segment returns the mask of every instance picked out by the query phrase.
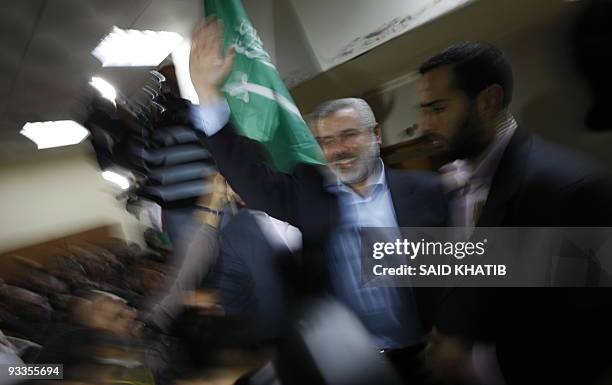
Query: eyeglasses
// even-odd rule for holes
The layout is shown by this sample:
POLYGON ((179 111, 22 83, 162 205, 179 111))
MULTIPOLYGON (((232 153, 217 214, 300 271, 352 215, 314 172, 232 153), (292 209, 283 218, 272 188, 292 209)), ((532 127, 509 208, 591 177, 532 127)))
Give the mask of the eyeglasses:
POLYGON ((356 140, 360 137, 368 133, 372 133, 368 128, 364 129, 359 129, 356 128, 352 129, 347 129, 341 132, 339 135, 333 136, 317 137, 317 141, 321 147, 329 147, 334 145, 338 143, 346 144, 351 143, 356 140))

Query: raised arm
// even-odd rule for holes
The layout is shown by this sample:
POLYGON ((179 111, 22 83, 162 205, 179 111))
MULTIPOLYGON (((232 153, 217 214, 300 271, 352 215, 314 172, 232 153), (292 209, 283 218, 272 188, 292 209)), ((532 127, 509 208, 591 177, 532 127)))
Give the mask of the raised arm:
POLYGON ((261 159, 257 143, 239 135, 234 131, 229 122, 230 110, 220 91, 220 86, 228 75, 232 66, 234 54, 231 48, 225 56, 222 51, 222 30, 216 19, 199 22, 193 32, 190 59, 190 71, 192 82, 200 100, 200 110, 194 112, 194 118, 196 125, 205 135, 204 141, 215 159, 222 174, 250 208, 264 211, 277 218, 296 224, 295 205, 299 181, 296 177, 273 170, 261 159))

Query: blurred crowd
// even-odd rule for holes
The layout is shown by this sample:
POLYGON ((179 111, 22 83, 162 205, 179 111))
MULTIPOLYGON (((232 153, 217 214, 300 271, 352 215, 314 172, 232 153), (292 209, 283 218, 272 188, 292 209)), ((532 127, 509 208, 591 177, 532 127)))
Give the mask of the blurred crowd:
MULTIPOLYGON (((156 304, 168 294, 176 269, 168 262, 172 249, 164 241, 164 236, 150 228, 146 234, 147 248, 115 240, 99 245, 89 244, 67 245, 60 256, 48 268, 30 258, 14 255, 10 257, 18 267, 6 282, 0 281, 0 342, 2 362, 14 364, 63 364, 63 380, 87 383, 137 383, 144 384, 165 383, 192 376, 202 377, 208 368, 217 368, 226 364, 249 366, 258 361, 246 354, 232 352, 231 346, 248 347, 251 342, 237 319, 221 320, 224 311, 219 311, 218 296, 211 285, 194 287, 193 291, 181 293, 181 306, 187 308, 168 328, 162 328, 152 320, 156 304)), ((21 380, 2 377, 2 383, 21 380)))

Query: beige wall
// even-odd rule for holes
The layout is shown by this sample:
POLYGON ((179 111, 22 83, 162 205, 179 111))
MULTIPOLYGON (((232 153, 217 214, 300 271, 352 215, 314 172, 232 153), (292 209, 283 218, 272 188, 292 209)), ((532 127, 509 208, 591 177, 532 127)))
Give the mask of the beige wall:
POLYGON ((140 241, 140 229, 138 223, 113 196, 113 189, 102 179, 97 164, 90 154, 89 144, 84 144, 72 149, 40 151, 25 159, 0 165, 0 252, 9 250, 77 232, 104 224, 120 224, 124 234, 117 234, 129 240, 140 241))

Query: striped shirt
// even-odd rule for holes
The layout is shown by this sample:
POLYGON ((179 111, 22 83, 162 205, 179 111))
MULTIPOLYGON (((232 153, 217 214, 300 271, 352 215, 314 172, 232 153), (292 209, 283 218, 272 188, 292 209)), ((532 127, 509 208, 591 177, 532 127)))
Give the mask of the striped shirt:
POLYGON ((417 311, 415 301, 411 290, 406 288, 384 287, 364 287, 361 281, 361 245, 359 231, 361 227, 374 227, 397 228, 397 223, 389 188, 387 184, 382 159, 376 173, 370 176, 366 196, 361 196, 345 185, 339 182, 326 185, 327 190, 335 194, 339 199, 341 218, 341 225, 336 229, 327 248, 327 260, 331 277, 333 294, 340 301, 350 308, 360 319, 373 336, 375 344, 381 349, 397 349, 421 343, 424 333, 417 311))

